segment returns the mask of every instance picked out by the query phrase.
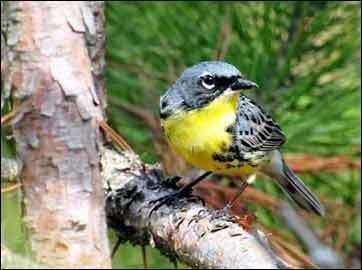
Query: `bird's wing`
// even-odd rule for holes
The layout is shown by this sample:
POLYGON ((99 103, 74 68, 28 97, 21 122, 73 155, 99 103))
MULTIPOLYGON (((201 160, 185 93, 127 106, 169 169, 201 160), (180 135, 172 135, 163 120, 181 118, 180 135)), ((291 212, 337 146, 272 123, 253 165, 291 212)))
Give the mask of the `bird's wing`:
POLYGON ((272 118, 253 102, 244 96, 240 96, 238 107, 236 122, 234 128, 234 145, 238 147, 243 152, 266 151, 270 151, 279 148, 286 140, 285 136, 278 124, 273 121, 272 118))

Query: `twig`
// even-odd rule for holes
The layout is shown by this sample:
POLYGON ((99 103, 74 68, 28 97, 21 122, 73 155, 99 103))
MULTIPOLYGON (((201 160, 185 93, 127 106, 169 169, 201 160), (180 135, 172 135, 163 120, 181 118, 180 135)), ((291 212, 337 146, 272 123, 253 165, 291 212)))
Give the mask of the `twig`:
POLYGON ((11 119, 18 113, 19 109, 19 107, 17 110, 15 109, 6 114, 2 116, 1 117, 1 123, 2 125, 6 123, 11 119))
POLYGON ((361 170, 361 162, 351 160, 343 156, 332 156, 328 157, 316 156, 304 154, 287 154, 285 158, 288 164, 292 167, 295 172, 313 172, 328 171, 335 172, 333 171, 350 170, 361 170))
POLYGON ((288 254, 292 256, 299 261, 300 261, 305 265, 303 266, 317 268, 317 265, 314 264, 310 258, 298 249, 293 245, 287 243, 280 238, 273 234, 268 237, 271 239, 271 242, 273 246, 275 243, 280 246, 288 252, 288 254))
POLYGON ((131 71, 139 76, 143 76, 149 79, 168 81, 169 81, 169 78, 166 76, 161 74, 157 74, 153 71, 152 73, 146 72, 143 68, 133 64, 128 63, 126 64, 120 63, 112 60, 108 62, 108 66, 110 66, 116 69, 131 71))
POLYGON ((16 183, 18 184, 15 184, 9 187, 3 188, 1 188, 1 193, 5 193, 10 192, 14 190, 15 190, 21 186, 20 183, 16 183))
MULTIPOLYGON (((259 205, 267 208, 271 210, 277 210, 280 205, 280 200, 254 188, 249 186, 244 192, 241 199, 245 200, 255 202, 259 205)), ((206 191, 213 190, 218 191, 224 193, 227 198, 230 198, 234 196, 237 192, 235 189, 223 186, 221 186, 216 183, 209 181, 207 182, 203 182, 197 187, 196 187, 199 192, 203 194, 205 190, 206 191)))
POLYGON ((223 60, 225 57, 227 53, 229 47, 232 30, 231 24, 229 20, 230 20, 230 10, 228 6, 225 6, 226 10, 225 14, 222 18, 220 24, 219 36, 216 48, 215 49, 213 58, 217 60, 223 60))
POLYGON ((112 106, 116 106, 130 113, 143 120, 147 125, 151 127, 154 132, 156 129, 160 129, 160 127, 158 119, 152 115, 152 113, 148 110, 135 106, 134 105, 122 100, 118 100, 110 99, 109 102, 112 106))
POLYGON ((337 229, 338 235, 337 233, 337 238, 335 246, 335 249, 341 252, 344 245, 345 244, 348 237, 347 231, 344 226, 339 226, 338 231, 337 229))
POLYGON ((28 109, 28 105, 30 105, 32 100, 30 99, 28 99, 28 100, 21 103, 15 106, 14 106, 13 110, 6 114, 2 116, 1 117, 1 125, 5 124, 12 119, 13 119, 18 115, 22 113, 25 113, 28 109))
POLYGON ((104 121, 102 120, 98 122, 103 131, 110 137, 120 146, 122 150, 127 151, 133 152, 132 148, 131 148, 125 140, 104 121))
POLYGON ((289 268, 294 269, 298 269, 302 268, 305 264, 301 263, 300 260, 296 259, 295 256, 291 255, 290 252, 286 251, 286 250, 282 245, 275 241, 273 241, 272 244, 273 247, 284 260, 285 261, 288 263, 289 263, 289 268))
POLYGON ((314 234, 307 226, 304 222, 289 205, 283 204, 281 208, 281 213, 286 222, 291 229, 293 229, 304 244, 314 262, 322 268, 332 268, 341 269, 343 268, 342 261, 337 253, 331 249, 320 242, 318 240, 314 235, 314 234))

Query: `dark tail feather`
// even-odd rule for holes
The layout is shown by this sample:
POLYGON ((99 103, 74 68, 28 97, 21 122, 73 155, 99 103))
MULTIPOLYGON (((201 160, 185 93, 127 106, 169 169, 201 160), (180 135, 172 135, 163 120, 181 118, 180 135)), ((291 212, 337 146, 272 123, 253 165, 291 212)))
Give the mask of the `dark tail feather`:
POLYGON ((302 208, 310 212, 313 212, 320 216, 324 216, 325 211, 323 206, 316 197, 308 188, 288 167, 284 162, 283 171, 283 175, 279 175, 278 182, 284 191, 302 208))

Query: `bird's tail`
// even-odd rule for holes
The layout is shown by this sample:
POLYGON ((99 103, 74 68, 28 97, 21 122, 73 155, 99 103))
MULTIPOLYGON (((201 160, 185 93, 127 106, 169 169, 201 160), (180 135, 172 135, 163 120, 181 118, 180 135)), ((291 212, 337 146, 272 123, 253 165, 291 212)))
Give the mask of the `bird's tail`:
POLYGON ((324 208, 318 199, 300 179, 293 172, 286 164, 278 153, 277 158, 278 162, 272 162, 274 166, 272 170, 268 170, 264 172, 272 177, 279 185, 286 194, 299 206, 307 211, 316 213, 317 215, 324 216, 324 208), (276 166, 274 165, 279 164, 276 166))
POLYGON ((318 215, 323 216, 324 214, 324 208, 318 199, 301 180, 292 171, 284 162, 283 174, 279 175, 277 180, 282 189, 302 208, 310 212, 314 212, 318 215))

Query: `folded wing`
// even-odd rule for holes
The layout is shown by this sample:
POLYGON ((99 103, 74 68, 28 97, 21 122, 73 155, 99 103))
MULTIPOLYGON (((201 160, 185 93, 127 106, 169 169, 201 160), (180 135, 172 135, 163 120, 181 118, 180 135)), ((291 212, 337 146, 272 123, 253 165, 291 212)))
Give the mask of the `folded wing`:
POLYGON ((239 101, 236 122, 234 129, 234 142, 242 152, 269 151, 279 148, 286 140, 285 136, 279 126, 272 119, 272 118, 253 102, 244 96, 241 96, 239 101))

